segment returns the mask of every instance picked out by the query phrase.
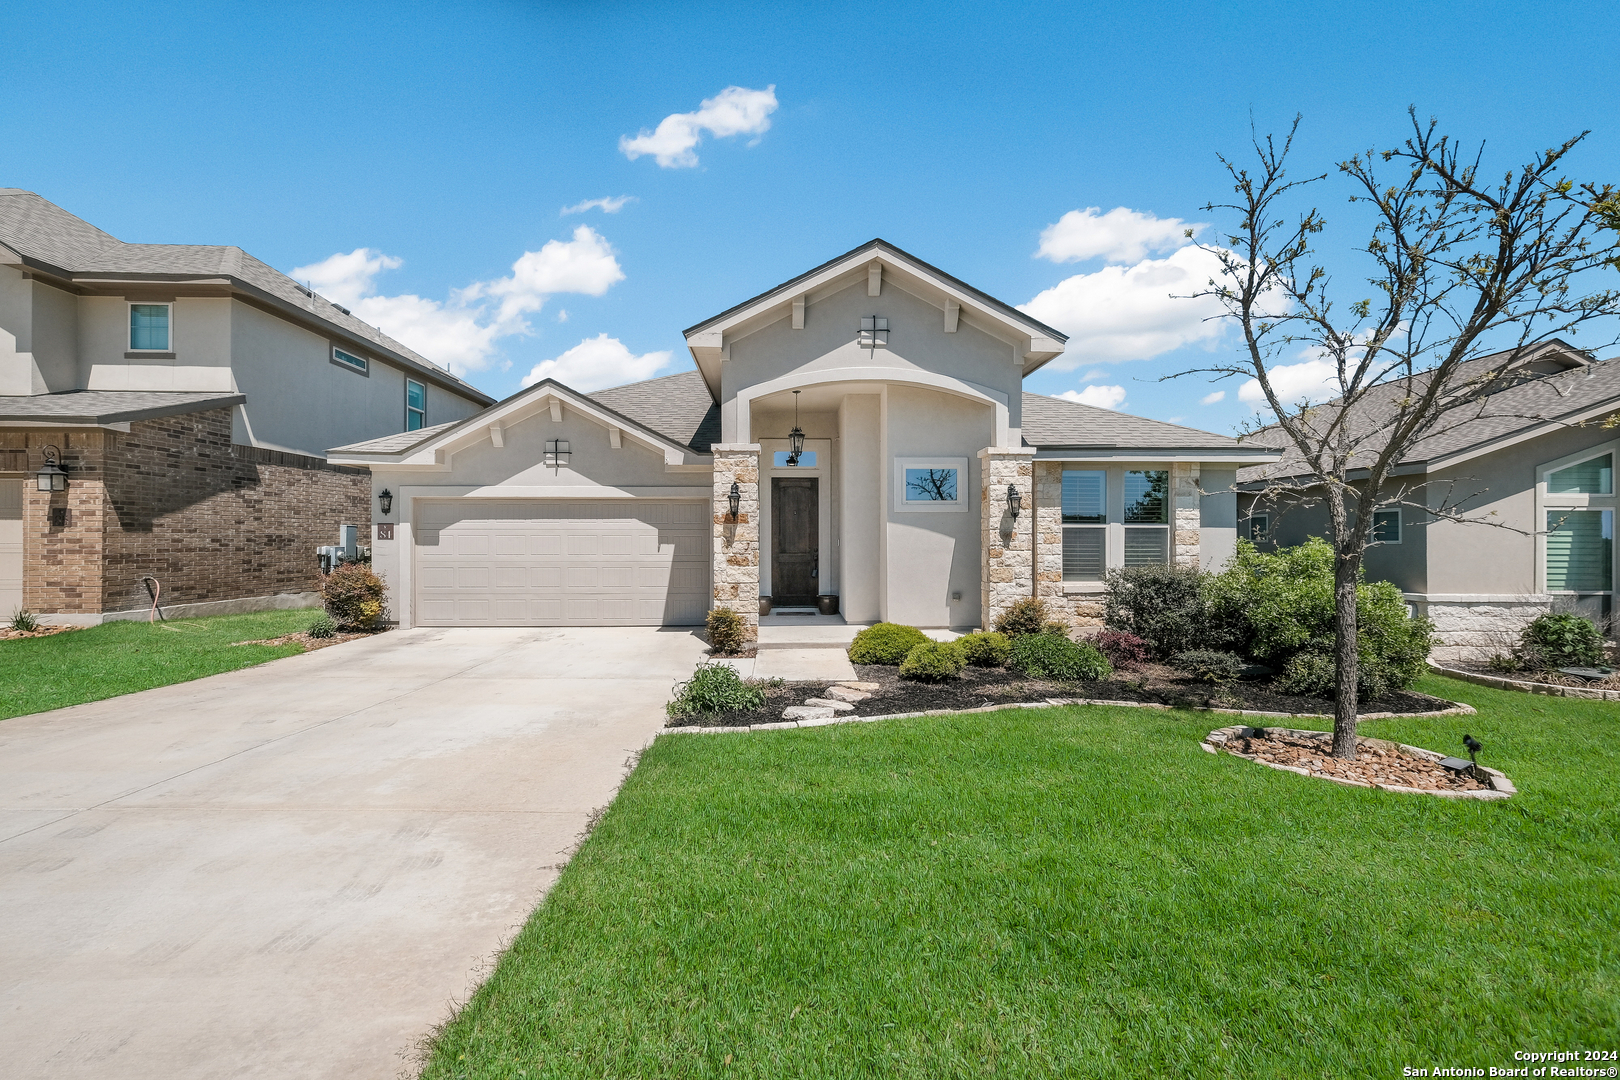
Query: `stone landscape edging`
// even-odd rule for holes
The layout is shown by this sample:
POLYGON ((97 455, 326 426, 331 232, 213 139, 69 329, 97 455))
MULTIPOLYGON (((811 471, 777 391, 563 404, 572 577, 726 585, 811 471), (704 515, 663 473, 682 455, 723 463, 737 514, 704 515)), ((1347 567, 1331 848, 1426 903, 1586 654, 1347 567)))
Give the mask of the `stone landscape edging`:
POLYGON ((1620 691, 1567 686, 1493 676, 1443 666, 1431 660, 1427 665, 1436 673, 1490 688, 1580 699, 1620 701, 1620 691))
MULTIPOLYGON (((1327 714, 1283 713, 1201 706, 1178 706, 1161 703, 1069 698, 1053 698, 1032 702, 1005 703, 966 709, 939 709, 914 712, 868 716, 843 715, 798 721, 789 720, 763 724, 730 726, 679 726, 660 729, 654 736, 668 734, 706 734, 737 733, 828 726, 838 724, 873 722, 883 720, 991 712, 1011 708, 1040 708, 1073 705, 1149 708, 1167 710, 1180 708, 1243 716, 1323 719, 1327 714)), ((1476 710, 1467 704, 1453 702, 1451 708, 1420 713, 1370 713, 1358 715, 1358 721, 1398 717, 1418 718, 1474 714, 1476 710)))
MULTIPOLYGON (((1200 746, 1211 754, 1225 753, 1270 768, 1325 780, 1345 786, 1374 789, 1402 793, 1427 794, 1441 797, 1492 800, 1506 799, 1517 793, 1516 787, 1501 771, 1486 767, 1480 767, 1490 778, 1491 788, 1482 790, 1453 790, 1414 788, 1402 785, 1382 784, 1354 780, 1322 773, 1315 773, 1302 767, 1264 761, 1253 755, 1241 753, 1225 746, 1229 739, 1240 735, 1250 725, 1235 725, 1211 731, 1200 746)), ((1367 740, 1394 746, 1401 750, 1433 762, 1440 762, 1446 756, 1427 749, 1385 740, 1367 740)), ((1329 733, 1298 729, 1272 728, 1281 734, 1311 738, 1318 738, 1329 733)), ((1444 714, 1405 714, 1415 716, 1444 714)))

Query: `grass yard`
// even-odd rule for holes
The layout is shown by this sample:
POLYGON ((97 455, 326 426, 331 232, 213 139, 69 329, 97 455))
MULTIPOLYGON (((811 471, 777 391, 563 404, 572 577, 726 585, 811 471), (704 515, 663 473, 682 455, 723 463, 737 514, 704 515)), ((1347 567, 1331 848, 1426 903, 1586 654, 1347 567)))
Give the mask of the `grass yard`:
POLYGON ((425 1077, 867 1077, 1041 1076, 1398 1077, 1410 1067, 1511 1066, 1514 1050, 1620 1049, 1620 709, 1611 704, 1526 696, 1430 677, 1418 689, 1476 704, 1480 716, 1368 722, 1362 732, 1455 753, 1465 730, 1484 741, 1483 760, 1506 771, 1523 793, 1499 804, 1352 789, 1201 752, 1198 738, 1226 717, 1140 709, 1062 708, 749 734, 660 738, 486 983, 434 1043, 425 1077))
POLYGON ((149 625, 146 621, 110 623, 48 637, 0 640, 0 719, 89 702, 251 666, 302 651, 299 645, 269 646, 232 646, 231 642, 271 638, 304 630, 321 614, 315 610, 291 610, 179 620, 149 625))

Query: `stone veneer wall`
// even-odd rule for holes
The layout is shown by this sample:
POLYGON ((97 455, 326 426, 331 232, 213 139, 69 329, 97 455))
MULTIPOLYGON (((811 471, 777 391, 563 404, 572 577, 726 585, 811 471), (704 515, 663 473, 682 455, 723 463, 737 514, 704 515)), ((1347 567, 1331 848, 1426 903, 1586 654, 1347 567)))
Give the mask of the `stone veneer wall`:
POLYGON ((141 578, 148 574, 161 581, 165 606, 316 591, 320 587, 315 547, 337 542, 339 524, 352 523, 370 531, 370 481, 364 470, 337 468, 319 459, 231 444, 231 410, 221 409, 133 423, 128 433, 106 430, 34 431, 4 436, 25 442, 30 470, 42 464, 45 444, 61 446, 70 484, 64 493, 40 493, 28 484, 24 510, 24 604, 38 613, 83 615, 138 609, 150 602, 141 578), (69 510, 66 525, 51 525, 50 510, 63 505, 69 510))
POLYGON ((717 444, 712 447, 714 463, 712 508, 713 512, 712 581, 714 608, 727 607, 741 616, 746 626, 746 640, 757 640, 760 590, 759 514, 760 510, 759 481, 760 446, 753 444, 717 444), (740 495, 739 512, 734 518, 729 511, 729 492, 733 482, 738 484, 740 495))
POLYGON ((1438 663, 1482 661, 1497 653, 1506 653, 1517 643, 1520 632, 1536 617, 1554 609, 1554 598, 1551 594, 1431 596, 1422 594, 1407 594, 1417 614, 1429 617, 1435 623, 1435 642, 1430 657, 1438 663))
POLYGON ((981 618, 988 629, 1002 613, 1019 600, 1035 595, 1035 554, 1032 548, 1037 529, 1033 450, 1021 448, 988 448, 978 451, 981 467, 981 618), (1007 508, 1007 488, 1014 485, 1021 494, 1023 510, 1015 522, 1007 508))

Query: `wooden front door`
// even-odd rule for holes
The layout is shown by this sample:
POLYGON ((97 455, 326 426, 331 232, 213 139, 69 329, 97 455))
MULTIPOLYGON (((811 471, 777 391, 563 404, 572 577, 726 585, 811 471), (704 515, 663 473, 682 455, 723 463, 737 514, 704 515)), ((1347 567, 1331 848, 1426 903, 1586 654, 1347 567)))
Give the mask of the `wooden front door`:
POLYGON ((772 538, 771 595, 773 604, 780 606, 810 605, 815 603, 818 587, 818 477, 772 477, 772 538))

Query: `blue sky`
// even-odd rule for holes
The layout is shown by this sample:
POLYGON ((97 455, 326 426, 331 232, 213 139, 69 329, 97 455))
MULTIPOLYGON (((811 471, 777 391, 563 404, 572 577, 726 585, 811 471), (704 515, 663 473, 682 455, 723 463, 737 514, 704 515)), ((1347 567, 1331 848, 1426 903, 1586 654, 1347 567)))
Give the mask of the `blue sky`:
MULTIPOLYGON (((498 397, 538 370, 590 388, 690 367, 679 330, 878 235, 1010 303, 1028 304, 1074 331, 1068 356, 1026 385, 1223 432, 1249 414, 1235 384, 1154 381, 1232 347, 1163 283, 1201 270, 1163 221, 1210 222, 1197 208, 1228 193, 1215 153, 1242 153, 1250 119, 1272 131, 1305 114, 1296 167, 1318 173, 1352 152, 1401 139, 1409 103, 1469 141, 1487 140, 1487 159, 1503 168, 1586 127, 1594 132, 1573 162, 1580 178, 1620 182, 1620 33, 1606 4, 1067 5, 1046 11, 1011 5, 557 5, 470 2, 453 5, 32 5, 7 10, 10 76, 0 123, 0 185, 31 189, 129 242, 236 244, 318 288, 498 397), (562 208, 628 195, 616 211, 562 208)), ((1330 217, 1323 250, 1341 257, 1357 236, 1342 186, 1325 185, 1316 198, 1330 217)))

